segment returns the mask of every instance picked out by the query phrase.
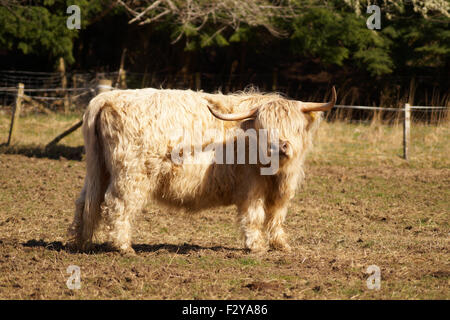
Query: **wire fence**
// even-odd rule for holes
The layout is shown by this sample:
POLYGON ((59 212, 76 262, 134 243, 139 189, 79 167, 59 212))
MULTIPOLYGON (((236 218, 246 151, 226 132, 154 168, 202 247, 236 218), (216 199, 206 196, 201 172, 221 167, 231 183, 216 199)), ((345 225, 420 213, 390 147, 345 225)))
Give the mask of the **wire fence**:
MULTIPOLYGON (((0 70, 0 109, 14 104, 17 94, 17 83, 23 83, 28 109, 41 112, 45 109, 49 112, 66 111, 84 111, 89 101, 97 92, 99 81, 103 79, 111 79, 114 88, 129 88, 133 89, 146 87, 203 90, 209 92, 220 91, 224 93, 233 92, 253 87, 258 88, 262 91, 276 91, 294 99, 316 101, 325 101, 328 97, 323 93, 318 91, 306 97, 302 94, 301 85, 293 83, 280 82, 278 74, 235 74, 189 73, 168 74, 161 72, 146 72, 142 73, 121 71, 88 73, 78 72, 41 72, 0 70)), ((334 110, 327 115, 328 120, 337 119, 351 121, 367 122, 376 117, 387 121, 398 120, 404 110, 404 102, 399 101, 398 105, 385 107, 342 104, 336 106, 334 110)), ((416 121, 430 121, 447 117, 449 109, 448 100, 446 105, 436 106, 411 106, 412 117, 416 121)))
MULTIPOLYGON (((276 76, 272 75, 272 79, 256 78, 245 83, 241 78, 231 74, 227 79, 216 75, 196 73, 192 74, 165 75, 153 73, 127 73, 120 68, 120 72, 102 73, 71 73, 61 72, 57 73, 20 71, 0 71, 0 108, 11 106, 12 115, 7 146, 13 141, 17 127, 17 119, 24 110, 25 106, 34 111, 49 113, 62 110, 66 113, 73 111, 84 111, 90 99, 100 92, 120 88, 138 88, 151 87, 158 88, 203 90, 210 92, 218 90, 227 93, 245 89, 249 83, 254 87, 258 87, 265 91, 272 80, 270 90, 289 96, 290 88, 278 85, 276 76)), ((341 104, 335 106, 331 111, 326 113, 326 120, 331 121, 339 119, 350 122, 368 122, 376 120, 391 121, 403 124, 403 158, 409 160, 410 128, 412 119, 438 122, 448 118, 450 107, 446 106, 420 106, 404 103, 401 105, 384 107, 378 106, 351 105, 341 104), (416 116, 422 114, 422 118, 416 116)), ((56 145, 59 141, 79 128, 83 124, 81 119, 47 144, 46 149, 56 145)), ((310 100, 317 101, 322 99, 317 96, 310 100)), ((299 98, 295 95, 290 95, 291 98, 299 98)), ((327 95, 321 100, 327 100, 327 95)))
POLYGON ((0 72, 0 107, 11 107, 15 102, 17 94, 17 87, 19 83, 24 83, 25 103, 25 112, 27 108, 29 109, 39 111, 55 112, 63 110, 76 111, 84 110, 90 100, 96 93, 96 85, 100 79, 109 78, 117 76, 118 72, 102 73, 78 73, 42 72, 20 71, 6 71, 4 70, 0 72))

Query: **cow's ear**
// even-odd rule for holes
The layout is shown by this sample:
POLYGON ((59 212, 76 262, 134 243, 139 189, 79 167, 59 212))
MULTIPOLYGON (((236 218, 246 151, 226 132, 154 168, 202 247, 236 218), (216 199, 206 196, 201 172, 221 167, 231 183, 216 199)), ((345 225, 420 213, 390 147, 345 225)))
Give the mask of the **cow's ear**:
POLYGON ((306 128, 307 131, 315 131, 318 127, 321 121, 322 121, 323 113, 324 112, 309 112, 304 114, 306 115, 308 122, 306 128))
POLYGON ((311 118, 312 122, 313 122, 320 118, 321 114, 318 112, 317 112, 311 111, 313 112, 309 112, 308 114, 311 118))
POLYGON ((290 159, 293 155, 292 148, 291 144, 287 141, 283 140, 280 140, 279 143, 279 154, 285 156, 289 157, 290 159))

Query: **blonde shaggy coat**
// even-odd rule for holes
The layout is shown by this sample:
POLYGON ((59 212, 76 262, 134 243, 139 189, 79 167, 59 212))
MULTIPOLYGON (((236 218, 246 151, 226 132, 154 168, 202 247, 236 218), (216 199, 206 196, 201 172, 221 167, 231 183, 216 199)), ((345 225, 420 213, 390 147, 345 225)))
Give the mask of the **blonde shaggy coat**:
POLYGON ((221 206, 236 205, 240 224, 245 240, 245 247, 253 251, 265 251, 269 246, 281 250, 290 250, 283 227, 289 202, 304 176, 303 165, 306 152, 311 146, 312 138, 319 124, 321 113, 305 113, 301 111, 300 102, 286 99, 279 95, 248 92, 230 95, 212 94, 187 90, 169 90, 141 89, 137 90, 119 90, 103 93, 92 99, 84 115, 83 132, 85 142, 87 169, 84 186, 77 201, 74 219, 69 231, 77 248, 84 250, 88 248, 101 221, 106 225, 113 248, 125 253, 131 253, 131 230, 133 217, 140 212, 149 198, 172 208, 196 211, 221 206), (182 128, 185 134, 193 135, 200 122, 203 135, 202 140, 192 141, 198 144, 215 143, 222 144, 239 134, 238 128, 277 129, 284 147, 278 171, 273 175, 260 175, 261 164, 219 164, 209 160, 202 163, 174 163, 169 156, 182 137, 174 137, 173 130, 182 128), (260 108, 253 119, 242 121, 223 121, 216 118, 209 112, 207 105, 223 113, 241 112, 256 107, 260 108), (215 129, 223 134, 207 135, 208 129, 215 129))

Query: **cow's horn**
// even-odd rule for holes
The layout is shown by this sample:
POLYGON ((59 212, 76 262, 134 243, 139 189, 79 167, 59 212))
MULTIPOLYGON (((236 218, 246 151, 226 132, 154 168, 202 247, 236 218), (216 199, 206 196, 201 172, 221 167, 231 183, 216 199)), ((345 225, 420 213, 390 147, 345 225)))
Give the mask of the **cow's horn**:
POLYGON ((213 116, 221 120, 230 121, 237 121, 245 119, 254 118, 257 111, 258 111, 258 107, 256 107, 250 110, 244 112, 231 114, 223 114, 218 112, 214 110, 208 105, 208 108, 210 112, 211 112, 213 116))
POLYGON ((335 87, 333 85, 332 90, 332 98, 330 102, 323 104, 325 103, 306 102, 302 102, 301 109, 303 112, 320 111, 327 111, 331 109, 335 106, 337 98, 335 87))

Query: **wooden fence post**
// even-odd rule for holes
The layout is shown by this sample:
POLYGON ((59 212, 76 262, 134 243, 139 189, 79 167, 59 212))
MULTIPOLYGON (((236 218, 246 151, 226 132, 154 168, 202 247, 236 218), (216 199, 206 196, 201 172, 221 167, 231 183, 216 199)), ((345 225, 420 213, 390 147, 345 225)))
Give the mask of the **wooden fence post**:
POLYGON ((24 94, 24 84, 19 82, 18 87, 17 96, 15 105, 14 105, 12 113, 10 129, 8 138, 7 145, 8 146, 12 143, 14 134, 16 132, 18 124, 17 122, 21 111, 21 107, 22 101, 24 94))
POLYGON ((403 157, 405 160, 409 160, 409 154, 410 136, 410 132, 411 112, 411 108, 409 103, 406 103, 404 107, 404 116, 403 137, 403 157))
POLYGON ((195 75, 195 82, 196 90, 199 91, 201 90, 201 76, 200 72, 196 72, 195 75))
POLYGON ((58 70, 60 72, 61 78, 61 85, 63 90, 64 98, 63 102, 64 108, 64 113, 66 113, 66 115, 69 111, 69 106, 70 106, 68 94, 66 90, 67 86, 67 79, 65 69, 65 63, 63 58, 61 57, 60 56, 58 70))
POLYGON ((126 72, 124 69, 125 56, 127 51, 127 50, 125 47, 122 52, 120 66, 118 76, 116 82, 116 87, 119 87, 123 89, 126 89, 127 85, 126 84, 126 72))
POLYGON ((98 94, 102 93, 103 92, 109 91, 113 89, 112 86, 112 81, 108 79, 103 79, 99 80, 99 83, 97 87, 98 94))
POLYGON ((72 86, 75 90, 77 87, 77 76, 75 73, 72 77, 72 86))

